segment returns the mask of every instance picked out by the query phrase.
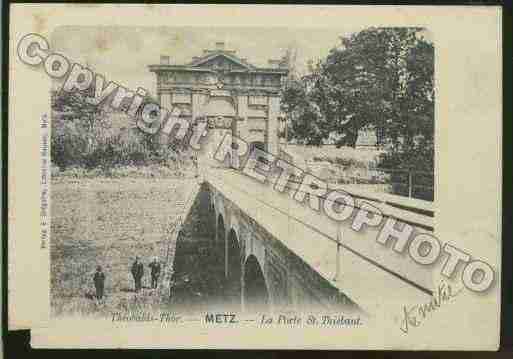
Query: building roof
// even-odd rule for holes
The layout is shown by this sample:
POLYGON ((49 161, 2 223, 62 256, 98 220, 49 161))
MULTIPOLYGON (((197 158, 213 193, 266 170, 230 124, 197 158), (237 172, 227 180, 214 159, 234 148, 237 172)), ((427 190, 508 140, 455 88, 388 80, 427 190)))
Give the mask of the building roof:
POLYGON ((210 72, 215 72, 220 69, 214 65, 220 61, 229 66, 229 72, 271 73, 288 74, 288 69, 282 60, 269 60, 270 64, 275 65, 268 67, 259 67, 250 63, 244 58, 237 56, 235 50, 226 50, 223 43, 216 43, 216 44, 216 49, 212 50, 204 49, 202 56, 194 57, 189 63, 180 65, 170 64, 168 56, 161 56, 161 64, 155 64, 149 65, 149 70, 153 72, 170 71, 170 70, 179 71, 210 72))

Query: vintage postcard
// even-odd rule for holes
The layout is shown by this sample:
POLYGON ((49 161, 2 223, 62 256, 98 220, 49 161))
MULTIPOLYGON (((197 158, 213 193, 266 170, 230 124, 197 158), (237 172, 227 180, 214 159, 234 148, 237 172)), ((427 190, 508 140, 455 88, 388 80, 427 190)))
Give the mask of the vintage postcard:
POLYGON ((499 342, 501 258, 501 212, 502 28, 500 7, 221 6, 133 5, 20 5, 11 6, 9 73, 9 327, 32 329, 32 346, 46 348, 174 348, 496 350, 499 342))

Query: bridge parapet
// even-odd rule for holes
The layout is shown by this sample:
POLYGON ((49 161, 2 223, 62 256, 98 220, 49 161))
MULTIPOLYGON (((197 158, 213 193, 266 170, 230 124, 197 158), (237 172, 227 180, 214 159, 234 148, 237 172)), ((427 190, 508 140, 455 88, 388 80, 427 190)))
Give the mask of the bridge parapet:
MULTIPOLYGON (((431 202, 392 194, 361 190, 345 185, 334 185, 330 184, 327 191, 338 190, 346 192, 355 199, 355 208, 360 208, 362 202, 369 203, 379 209, 384 216, 392 217, 404 222, 432 232, 434 228, 435 205, 431 202)), ((291 196, 299 189, 301 182, 292 178, 287 184, 286 188, 291 196)))
MULTIPOLYGON (((435 285, 430 269, 419 265, 406 256, 394 252, 391 248, 377 243, 376 239, 380 228, 369 228, 360 232, 354 232, 348 223, 337 223, 321 213, 316 212, 306 206, 291 199, 291 194, 298 185, 290 184, 288 193, 280 193, 233 170, 214 170, 209 172, 205 179, 210 188, 223 203, 225 213, 234 210, 238 219, 240 236, 252 238, 243 240, 247 253, 260 252, 259 261, 268 280, 272 281, 271 276, 293 278, 291 271, 283 270, 276 266, 272 270, 268 270, 273 258, 285 258, 285 268, 295 262, 302 263, 317 275, 317 279, 308 280, 301 285, 291 286, 296 288, 295 304, 299 303, 302 299, 315 297, 312 293, 320 295, 325 299, 334 296, 322 291, 310 291, 310 295, 297 293, 307 286, 323 283, 347 303, 355 303, 366 312, 373 313, 379 307, 405 300, 420 301, 429 299, 435 285), (389 293, 387 300, 372 294, 380 290, 389 293), (278 251, 281 255, 276 256, 276 247, 286 249, 278 251), (268 235, 260 236, 255 234, 263 231, 268 235), (258 245, 264 249, 256 251, 258 245), (290 252, 291 256, 282 255, 290 252)), ((399 222, 410 223, 415 231, 430 232, 433 228, 433 208, 423 201, 399 199, 394 196, 381 196, 374 193, 355 193, 351 192, 356 198, 355 210, 364 202, 372 203, 386 216, 396 218, 399 222)), ((299 272, 300 266, 295 265, 293 272, 299 272)), ((303 279, 309 277, 304 272, 299 276, 303 279)), ((329 307, 329 300, 323 304, 329 307)), ((320 304, 324 300, 316 300, 320 304)))

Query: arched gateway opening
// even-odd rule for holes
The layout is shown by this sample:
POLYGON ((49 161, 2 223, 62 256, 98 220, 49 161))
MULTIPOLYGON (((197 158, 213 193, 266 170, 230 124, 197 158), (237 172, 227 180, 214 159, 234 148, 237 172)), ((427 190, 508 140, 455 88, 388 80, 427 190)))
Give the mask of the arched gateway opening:
POLYGON ((250 167, 248 168, 252 168, 255 167, 256 163, 254 162, 259 161, 265 162, 265 160, 260 157, 256 157, 255 158, 256 154, 253 154, 254 149, 258 149, 264 152, 266 147, 264 142, 258 141, 254 141, 249 144, 248 159, 249 163, 245 165, 250 167))
POLYGON ((249 147, 250 153, 253 148, 256 148, 260 150, 265 151, 266 149, 265 143, 260 141, 255 141, 251 142, 249 147))
POLYGON ((261 268, 255 256, 250 254, 246 262, 244 272, 244 298, 245 310, 249 312, 260 312, 267 311, 269 298, 264 276, 261 268))

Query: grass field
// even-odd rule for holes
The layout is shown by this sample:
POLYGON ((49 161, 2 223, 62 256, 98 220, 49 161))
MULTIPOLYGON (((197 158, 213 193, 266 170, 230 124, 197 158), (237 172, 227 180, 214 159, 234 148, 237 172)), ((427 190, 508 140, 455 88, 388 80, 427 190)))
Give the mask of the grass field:
MULTIPOLYGON (((168 249, 170 230, 173 222, 182 209, 186 197, 192 187, 190 179, 157 179, 123 178, 116 179, 102 178, 74 179, 56 177, 52 180, 51 197, 51 304, 53 316, 76 315, 109 316, 114 311, 129 311, 158 309, 162 296, 154 290, 147 288, 137 294, 133 292, 133 283, 129 270, 136 255, 140 256, 145 266, 145 276, 143 280, 143 287, 149 287, 150 277, 147 265, 154 256, 165 257, 168 249), (99 304, 93 299, 94 289, 92 278, 97 265, 101 265, 106 275, 104 303, 99 304)), ((169 250, 170 257, 174 256, 175 244, 171 243, 169 250)))

